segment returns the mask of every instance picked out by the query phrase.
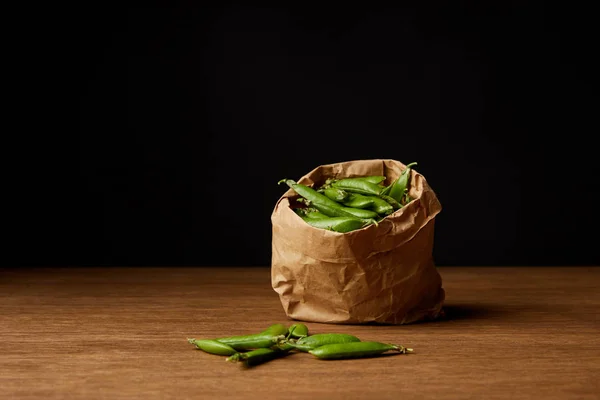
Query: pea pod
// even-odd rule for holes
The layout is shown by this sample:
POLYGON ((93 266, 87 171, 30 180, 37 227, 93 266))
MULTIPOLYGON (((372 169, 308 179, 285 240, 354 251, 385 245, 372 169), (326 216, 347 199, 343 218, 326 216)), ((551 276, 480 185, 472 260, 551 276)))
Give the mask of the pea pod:
POLYGON ((278 184, 285 183, 297 193, 312 204, 316 203, 325 205, 331 207, 340 207, 340 204, 330 199, 326 196, 318 192, 312 188, 302 184, 297 183, 290 179, 283 179, 278 182, 278 184))
POLYGON ((307 212, 305 214, 306 217, 312 219, 325 219, 329 218, 328 216, 322 213, 315 209, 313 210, 307 210, 307 212))
POLYGON ((380 195, 389 196, 389 193, 393 185, 391 183, 390 185, 386 186, 383 190, 380 195))
POLYGON ((286 333, 287 331, 287 327, 280 323, 276 323, 278 324, 273 324, 268 327, 263 331, 260 333, 271 333, 275 335, 282 335, 286 333))
POLYGON ((390 196, 385 195, 381 194, 379 197, 384 200, 388 203, 394 208, 392 209, 398 209, 402 207, 401 203, 399 202, 395 199, 390 196))
POLYGON ((313 207, 322 213, 330 217, 338 217, 357 218, 361 219, 366 223, 373 223, 375 222, 374 218, 372 214, 365 213, 363 212, 368 210, 349 208, 338 204, 337 207, 331 207, 327 205, 317 203, 313 203, 312 206, 313 207), (369 217, 361 217, 361 215, 369 217))
POLYGON ((375 212, 371 210, 357 208, 345 207, 342 209, 346 212, 351 214, 356 217, 363 219, 372 219, 377 218, 378 214, 375 212))
POLYGON ((342 200, 342 204, 347 207, 364 209, 369 208, 373 206, 373 198, 362 195, 353 193, 350 193, 350 196, 343 201, 342 200))
POLYGON ((343 190, 331 187, 330 187, 323 189, 323 194, 330 199, 337 202, 342 202, 350 196, 350 193, 347 192, 343 190))
POLYGON ((353 179, 366 181, 375 184, 379 184, 385 181, 386 177, 384 176, 377 176, 373 175, 375 176, 369 176, 359 177, 353 178, 353 179))
POLYGON ((407 165, 406 168, 394 182, 390 186, 388 195, 393 198, 398 202, 402 202, 405 193, 408 187, 409 182, 411 175, 411 168, 418 163, 414 162, 407 165))
POLYGON ((308 327, 301 323, 297 323, 299 324, 294 324, 289 327, 288 330, 288 338, 290 337, 299 339, 308 336, 309 332, 308 327))
POLYGON ((362 358, 377 356, 389 351, 396 351, 402 354, 409 353, 414 350, 396 345, 370 341, 372 342, 355 342, 339 344, 329 344, 318 347, 309 351, 309 353, 320 359, 328 360, 335 359, 362 358))
POLYGON ((354 230, 363 228, 365 226, 369 224, 363 220, 359 219, 355 217, 331 217, 324 219, 312 219, 304 216, 303 220, 310 225, 316 228, 330 230, 341 233, 346 233, 354 230))
POLYGON ((335 344, 355 342, 359 342, 361 340, 355 336, 347 334, 333 333, 329 333, 327 334, 317 334, 305 337, 298 340, 294 342, 287 342, 290 344, 296 349, 300 351, 307 352, 310 350, 315 349, 321 346, 329 344, 335 344))
POLYGON ((379 195, 384 189, 382 186, 363 180, 355 178, 345 178, 332 183, 332 186, 352 193, 356 193, 366 195, 379 195))
POLYGON ((274 345, 283 338, 284 338, 288 331, 286 327, 282 324, 274 324, 269 327, 260 333, 242 336, 236 336, 220 338, 216 339, 218 342, 226 344, 238 351, 243 350, 249 350, 261 348, 267 348, 274 345))
POLYGON ((373 206, 370 208, 374 211, 379 215, 387 215, 391 214, 394 210, 394 207, 386 201, 379 197, 375 196, 369 196, 373 203, 373 206))
POLYGON ((290 350, 282 350, 278 348, 260 348, 248 352, 235 354, 227 358, 226 361, 231 362, 241 362, 248 366, 253 366, 278 358, 287 354, 290 350))
POLYGON ((235 349, 228 345, 215 340, 205 339, 199 340, 191 338, 193 339, 188 339, 188 342, 195 345, 197 349, 203 350, 205 352, 211 354, 226 356, 230 356, 238 353, 235 349))

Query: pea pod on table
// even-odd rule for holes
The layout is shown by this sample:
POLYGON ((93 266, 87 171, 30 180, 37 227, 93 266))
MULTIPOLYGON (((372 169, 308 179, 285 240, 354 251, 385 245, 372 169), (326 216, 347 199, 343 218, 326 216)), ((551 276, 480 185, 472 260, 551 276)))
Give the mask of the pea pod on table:
POLYGON ((260 348, 248 352, 242 353, 237 353, 227 358, 226 361, 231 362, 241 362, 247 366, 254 366, 283 356, 289 353, 289 350, 284 350, 276 348, 260 348))
POLYGON ((217 355, 229 356, 234 355, 238 353, 235 349, 228 345, 220 342, 216 340, 204 339, 199 340, 191 338, 193 339, 188 339, 189 343, 194 344, 198 349, 202 350, 207 353, 217 355))
POLYGON ((377 356, 389 351, 396 351, 401 354, 410 353, 414 351, 412 349, 401 346, 390 344, 370 341, 368 342, 355 342, 336 344, 327 344, 308 351, 311 354, 320 359, 328 360, 339 359, 362 358, 377 356))
POLYGON ((324 345, 333 344, 338 344, 354 342, 358 342, 361 340, 357 337, 349 334, 333 333, 326 333, 322 334, 317 334, 305 337, 300 339, 296 341, 290 341, 286 342, 291 345, 297 350, 305 352, 319 347, 324 345))
POLYGON ((298 323, 291 325, 288 329, 288 337, 299 339, 306 337, 309 335, 309 331, 308 327, 304 324, 300 323, 298 323))
POLYGON ((261 348, 267 348, 277 344, 280 340, 284 338, 288 331, 287 327, 282 324, 276 324, 269 327, 260 333, 241 336, 226 337, 215 339, 217 341, 228 345, 238 351, 245 350, 251 350, 261 348))

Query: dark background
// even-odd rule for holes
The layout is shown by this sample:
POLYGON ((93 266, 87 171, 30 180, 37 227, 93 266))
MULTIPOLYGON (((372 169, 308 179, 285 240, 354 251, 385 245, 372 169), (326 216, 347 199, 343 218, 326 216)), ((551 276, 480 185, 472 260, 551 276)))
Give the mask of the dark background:
POLYGON ((406 163, 414 161, 442 202, 443 210, 437 218, 434 257, 437 265, 597 265, 598 217, 596 213, 598 194, 597 146, 592 142, 598 131, 588 66, 598 46, 592 44, 589 11, 541 2, 518 2, 499 5, 447 2, 389 8, 369 5, 268 7, 234 4, 202 8, 189 2, 170 8, 156 2, 142 8, 90 7, 79 11, 78 27, 65 44, 71 56, 68 74, 76 89, 76 107, 68 118, 78 124, 78 139, 65 146, 60 140, 47 143, 53 156, 38 162, 40 193, 21 204, 27 211, 4 226, 16 233, 5 248, 5 265, 270 265, 271 209, 286 188, 276 184, 282 178, 297 179, 318 165, 356 159, 391 158, 406 163), (51 160, 59 159, 66 168, 56 175, 51 160))

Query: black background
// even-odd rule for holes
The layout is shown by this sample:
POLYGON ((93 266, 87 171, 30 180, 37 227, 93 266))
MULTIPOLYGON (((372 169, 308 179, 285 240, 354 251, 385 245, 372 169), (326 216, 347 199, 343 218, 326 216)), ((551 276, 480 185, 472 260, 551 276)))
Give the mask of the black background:
POLYGON ((14 232, 5 250, 5 265, 270 265, 271 215, 274 204, 286 188, 276 184, 282 178, 297 179, 318 165, 356 159, 391 158, 406 163, 414 161, 440 199, 444 211, 437 217, 434 256, 437 265, 597 265, 598 187, 597 147, 593 140, 598 131, 588 66, 597 46, 592 45, 588 11, 539 2, 518 2, 499 5, 447 2, 389 8, 370 5, 268 7, 237 4, 201 7, 190 2, 168 7, 152 2, 144 8, 87 8, 79 11, 78 29, 65 44, 71 57, 68 80, 75 83, 77 105, 68 118, 78 126, 78 140, 46 142, 53 156, 37 160, 39 192, 17 206, 16 217, 4 227, 14 232), (52 160, 59 159, 65 168, 55 175, 52 160))

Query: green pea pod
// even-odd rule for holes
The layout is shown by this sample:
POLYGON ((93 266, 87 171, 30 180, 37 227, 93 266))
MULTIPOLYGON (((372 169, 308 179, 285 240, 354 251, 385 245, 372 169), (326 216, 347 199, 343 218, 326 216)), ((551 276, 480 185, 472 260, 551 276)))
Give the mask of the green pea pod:
POLYGON ((381 194, 383 195, 379 195, 379 197, 389 203, 395 210, 401 208, 402 206, 400 202, 390 196, 385 195, 381 194))
POLYGON ((340 206, 338 207, 330 207, 325 205, 314 203, 313 207, 318 210, 323 214, 330 217, 338 217, 357 218, 362 220, 367 224, 373 224, 378 225, 375 219, 377 216, 377 214, 373 215, 370 210, 358 209, 340 206))
POLYGON ((360 340, 359 338, 353 335, 340 333, 322 333, 312 335, 302 338, 297 341, 298 344, 307 345, 314 347, 323 346, 321 345, 336 343, 340 343, 359 342, 360 340))
POLYGON ((329 217, 340 217, 355 218, 359 218, 347 210, 342 205, 338 204, 334 207, 331 207, 328 205, 317 203, 312 203, 312 207, 316 209, 323 214, 329 217))
POLYGON ((381 195, 389 196, 389 193, 393 185, 393 183, 385 187, 381 193, 381 195))
POLYGON ((282 324, 274 324, 269 327, 260 333, 242 336, 236 336, 220 338, 216 339, 218 342, 226 344, 238 351, 245 350, 249 350, 261 348, 268 348, 278 343, 287 333, 287 328, 282 324))
POLYGON ((211 354, 226 356, 237 354, 237 351, 229 345, 213 340, 206 339, 200 340, 195 339, 191 338, 193 339, 188 339, 188 342, 195 345, 197 349, 203 350, 205 352, 211 354))
POLYGON ((280 323, 276 323, 278 324, 273 324, 268 327, 263 331, 260 333, 268 333, 273 334, 277 336, 279 335, 283 335, 287 333, 288 329, 286 326, 280 323))
POLYGON ((307 326, 301 323, 297 323, 299 324, 294 324, 289 327, 288 330, 288 334, 287 338, 291 337, 299 339, 308 336, 309 332, 307 326))
POLYGON ((370 196, 371 199, 374 205, 370 208, 374 211, 379 215, 387 215, 391 214, 394 210, 393 206, 391 205, 386 201, 379 197, 374 196, 370 196))
POLYGON ((288 179, 283 179, 278 182, 278 184, 285 183, 297 193, 305 199, 309 201, 313 204, 317 203, 325 205, 331 207, 340 207, 340 204, 328 198, 328 197, 305 185, 296 183, 295 181, 288 179))
POLYGON ((373 206, 373 201, 371 197, 364 196, 359 194, 351 193, 349 197, 342 202, 343 205, 347 207, 364 209, 369 208, 373 206))
POLYGON ((238 353, 231 356, 226 359, 226 361, 231 362, 241 362, 247 366, 254 366, 283 356, 289 353, 289 350, 284 350, 276 347, 274 348, 262 348, 243 353, 238 353))
POLYGON ((330 199, 337 202, 342 202, 350 196, 351 195, 343 190, 331 187, 330 187, 323 190, 323 194, 330 199))
POLYGON ((329 344, 335 344, 355 342, 359 342, 361 340, 355 336, 347 334, 331 333, 325 334, 317 334, 309 336, 299 339, 295 341, 289 341, 285 342, 293 346, 297 350, 304 352, 308 352, 310 350, 315 349, 321 346, 329 344))
POLYGON ((307 212, 306 209, 302 208, 296 208, 295 207, 294 212, 301 217, 303 217, 307 216, 307 212))
POLYGON ((329 218, 328 216, 322 213, 315 209, 316 210, 311 210, 306 212, 305 215, 307 218, 314 219, 324 219, 329 218))
POLYGON ((342 209, 356 217, 363 219, 373 219, 378 217, 377 213, 371 210, 355 208, 345 207, 342 209))
POLYGON ((409 353, 414 350, 395 345, 370 341, 372 342, 357 342, 338 344, 329 344, 318 347, 309 351, 309 353, 320 359, 328 360, 335 359, 362 358, 377 356, 389 351, 396 351, 401 354, 409 353))
POLYGON ((391 184, 391 188, 389 191, 388 195, 396 200, 396 201, 401 202, 405 192, 407 190, 409 182, 411 175, 411 171, 412 167, 418 164, 414 162, 407 165, 405 169, 396 180, 396 181, 391 184))
POLYGON ((375 184, 379 184, 385 181, 386 177, 384 176, 363 176, 365 177, 360 177, 352 178, 356 180, 361 180, 369 182, 375 184))
POLYGON ((363 220, 354 217, 350 218, 346 217, 331 217, 327 219, 312 219, 305 217, 304 221, 310 225, 316 228, 330 230, 341 233, 346 233, 355 230, 360 229, 369 224, 363 220))
POLYGON ((347 178, 336 181, 332 185, 333 187, 338 188, 344 190, 348 192, 361 194, 366 195, 379 195, 385 189, 379 185, 364 180, 353 178, 347 178))

